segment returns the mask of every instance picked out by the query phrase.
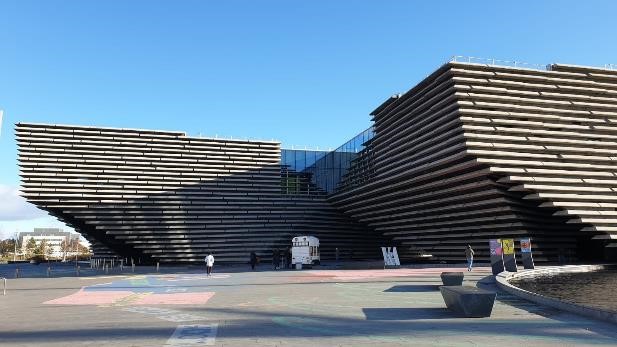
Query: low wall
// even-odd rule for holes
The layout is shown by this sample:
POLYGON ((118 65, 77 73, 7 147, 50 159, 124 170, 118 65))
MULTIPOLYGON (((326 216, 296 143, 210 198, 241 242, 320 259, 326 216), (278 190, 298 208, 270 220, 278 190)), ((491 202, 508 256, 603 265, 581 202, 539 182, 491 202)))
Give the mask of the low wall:
POLYGON ((565 311, 600 320, 617 323, 617 312, 615 311, 601 309, 563 301, 558 299, 545 296, 519 288, 509 283, 513 279, 524 279, 534 277, 556 275, 562 273, 591 272, 606 269, 613 266, 603 265, 569 265, 567 266, 554 266, 540 267, 533 270, 525 270, 518 272, 509 272, 505 271, 499 274, 495 277, 497 285, 499 288, 513 295, 539 304, 544 305, 565 311))

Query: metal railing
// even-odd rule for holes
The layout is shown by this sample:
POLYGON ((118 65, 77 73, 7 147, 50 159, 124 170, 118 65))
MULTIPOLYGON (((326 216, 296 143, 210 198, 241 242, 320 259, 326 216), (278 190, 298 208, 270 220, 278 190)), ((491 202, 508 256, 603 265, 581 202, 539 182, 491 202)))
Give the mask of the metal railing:
POLYGON ((484 58, 468 56, 453 56, 446 62, 459 62, 479 64, 489 65, 496 66, 504 66, 520 68, 524 68, 540 70, 549 70, 547 65, 529 63, 513 60, 514 61, 488 58, 484 58))
MULTIPOLYGON (((465 63, 480 64, 492 66, 502 66, 520 68, 525 68, 537 70, 550 70, 551 63, 546 65, 529 63, 524 62, 515 60, 512 61, 508 60, 504 60, 489 58, 485 58, 469 56, 463 56, 457 55, 452 57, 445 63, 454 62, 460 62, 465 63)), ((598 68, 603 68, 609 70, 617 70, 617 64, 604 64, 604 66, 598 68)))

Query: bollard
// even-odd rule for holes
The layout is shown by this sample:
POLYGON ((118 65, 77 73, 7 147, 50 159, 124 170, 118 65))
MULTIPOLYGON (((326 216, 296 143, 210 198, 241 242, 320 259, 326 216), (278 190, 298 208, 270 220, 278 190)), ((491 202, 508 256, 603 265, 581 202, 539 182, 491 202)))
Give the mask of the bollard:
POLYGON ((157 260, 156 269, 157 274, 159 271, 159 263, 157 260))
POLYGON ((80 274, 80 267, 79 264, 76 268, 76 276, 78 276, 79 278, 80 274))
POLYGON ((120 271, 123 271, 123 267, 124 261, 122 258, 120 261, 120 271))
POLYGON ((109 272, 109 266, 107 265, 105 265, 105 273, 108 274, 109 272))
POLYGON ((7 280, 6 278, 2 278, 4 282, 3 291, 3 295, 6 295, 7 280))

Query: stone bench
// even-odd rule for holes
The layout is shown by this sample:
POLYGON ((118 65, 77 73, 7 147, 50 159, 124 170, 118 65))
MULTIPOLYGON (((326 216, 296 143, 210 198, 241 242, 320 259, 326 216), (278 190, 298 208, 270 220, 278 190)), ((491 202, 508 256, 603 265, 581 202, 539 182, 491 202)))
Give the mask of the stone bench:
POLYGON ((464 273, 462 272, 442 272, 440 276, 443 284, 445 286, 461 286, 464 278, 464 273))
POLYGON ((489 317, 491 314, 493 306, 496 296, 496 292, 469 286, 441 286, 440 291, 447 307, 449 309, 466 317, 489 317))

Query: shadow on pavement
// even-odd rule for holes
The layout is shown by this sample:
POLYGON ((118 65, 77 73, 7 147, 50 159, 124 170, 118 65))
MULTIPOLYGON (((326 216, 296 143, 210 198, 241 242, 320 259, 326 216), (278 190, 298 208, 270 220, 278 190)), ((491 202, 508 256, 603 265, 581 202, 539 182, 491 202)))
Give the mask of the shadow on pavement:
POLYGON ((439 289, 439 285, 396 285, 392 287, 385 290, 383 291, 386 292, 429 292, 438 291, 439 289))
POLYGON ((412 320, 435 319, 454 318, 453 314, 445 308, 439 308, 432 307, 428 308, 362 308, 367 320, 412 320))
POLYGON ((500 336, 501 340, 506 339, 510 343, 533 345, 550 339, 555 342, 575 345, 592 343, 598 345, 615 345, 617 341, 617 331, 609 323, 591 322, 583 318, 579 321, 553 319, 461 318, 451 313, 445 308, 361 308, 366 317, 360 318, 341 317, 326 314, 294 313, 282 311, 269 311, 227 308, 201 308, 194 307, 185 309, 195 312, 200 311, 228 322, 219 332, 220 337, 249 338, 271 337, 366 336, 392 336, 412 334, 423 336, 459 336, 469 334, 485 334, 500 336), (590 336, 590 331, 596 332, 596 336, 590 336))
POLYGON ((0 345, 7 342, 12 343, 30 343, 37 342, 42 344, 50 341, 57 342, 62 341, 78 343, 86 341, 99 340, 112 340, 155 338, 168 339, 175 329, 174 325, 169 327, 115 327, 87 328, 73 329, 69 328, 54 330, 26 330, 5 332, 5 331, 0 332, 0 345))

